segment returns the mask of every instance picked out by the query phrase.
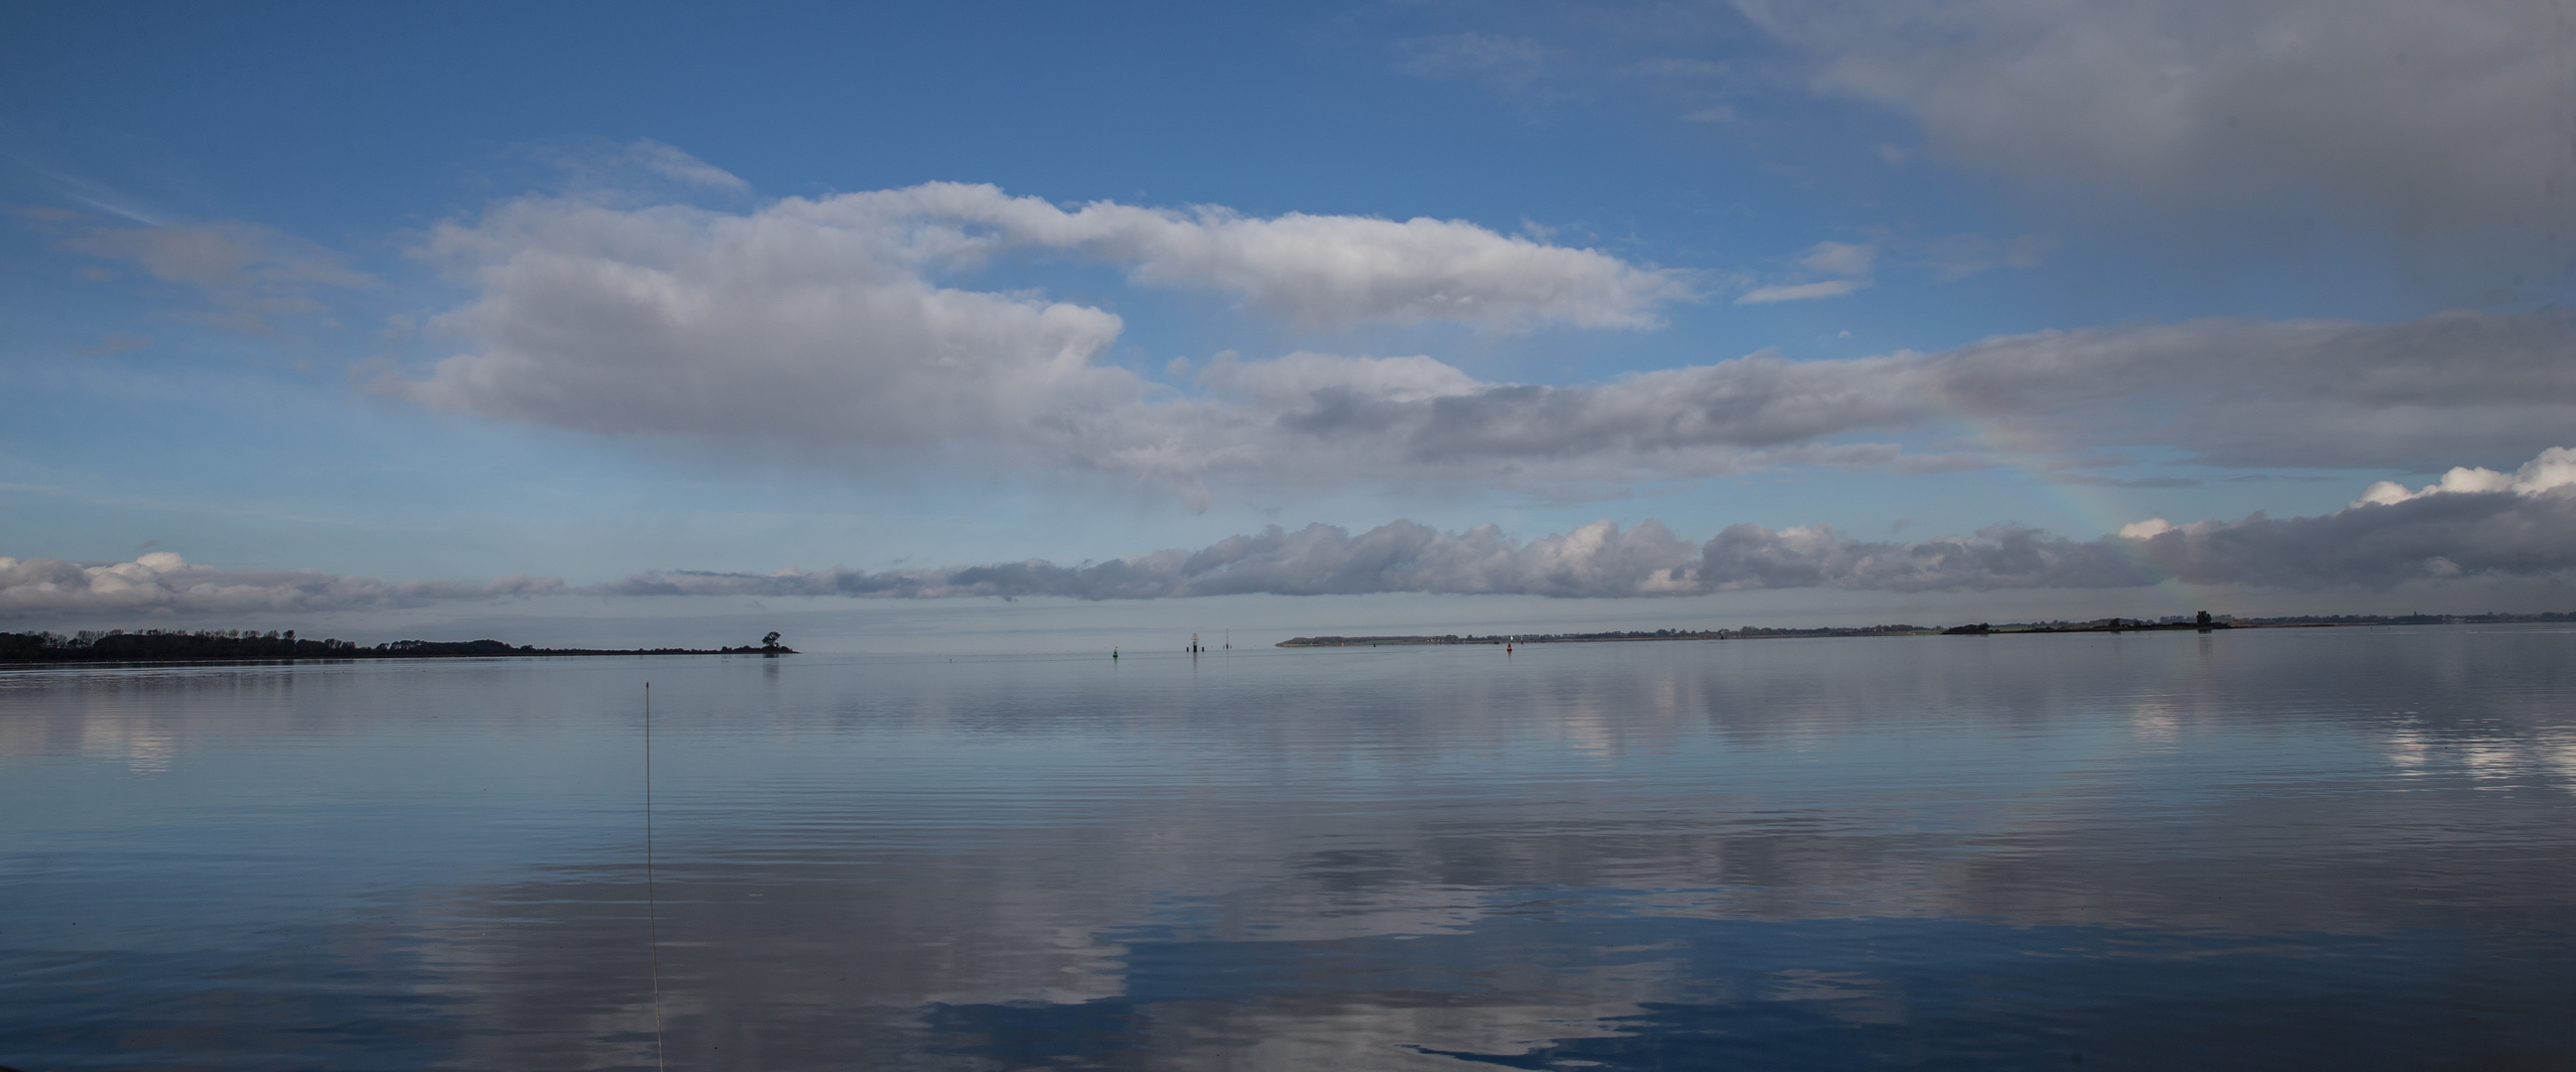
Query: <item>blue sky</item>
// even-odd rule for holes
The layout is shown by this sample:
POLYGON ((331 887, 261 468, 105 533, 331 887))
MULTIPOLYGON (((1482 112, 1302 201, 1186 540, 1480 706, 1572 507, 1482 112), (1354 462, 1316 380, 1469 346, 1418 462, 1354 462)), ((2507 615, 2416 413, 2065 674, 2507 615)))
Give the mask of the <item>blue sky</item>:
POLYGON ((2568 493, 2548 450, 2576 444, 2569 23, 2552 4, 2088 4, 1766 5, 919 6, 6 6, 0 62, 0 530, 0 611, 26 625, 569 606, 684 573, 687 614, 763 595, 826 610, 906 598, 1309 595, 1371 620, 1367 592, 1502 597, 1666 599, 1699 615, 1849 607, 1850 592, 1903 593, 1922 614, 2104 604, 2107 592, 2222 593, 2244 608, 2550 600, 2568 594, 2568 493), (1238 537, 1252 544, 1101 574, 958 578, 956 569, 1037 559, 1069 569, 1238 537), (2433 495, 2353 505, 2378 480, 2419 488, 2471 469, 2433 495))

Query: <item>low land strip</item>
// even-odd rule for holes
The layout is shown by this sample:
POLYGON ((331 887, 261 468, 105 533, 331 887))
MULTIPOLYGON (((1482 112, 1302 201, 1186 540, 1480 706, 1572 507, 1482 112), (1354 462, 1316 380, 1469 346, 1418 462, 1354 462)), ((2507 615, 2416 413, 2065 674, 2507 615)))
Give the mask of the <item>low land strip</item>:
POLYGON ((2081 622, 1975 623, 1944 628, 1901 624, 1856 627, 1794 628, 1745 627, 1740 629, 1625 631, 1543 634, 1332 636, 1299 637, 1277 643, 1282 648, 1477 644, 1482 645, 1893 636, 2047 634, 2061 633, 2165 631, 2210 631, 2251 628, 2576 622, 2576 612, 2536 614, 2283 616, 2259 618, 2201 615, 2192 618, 2157 620, 2110 618, 2081 622))
POLYGON ((364 646, 335 639, 299 639, 293 631, 264 633, 237 630, 175 631, 149 630, 134 632, 116 630, 68 635, 53 633, 0 633, 0 663, 104 663, 329 660, 666 655, 795 654, 795 650, 776 643, 774 636, 761 644, 711 649, 630 649, 540 648, 488 639, 458 642, 400 641, 364 646))

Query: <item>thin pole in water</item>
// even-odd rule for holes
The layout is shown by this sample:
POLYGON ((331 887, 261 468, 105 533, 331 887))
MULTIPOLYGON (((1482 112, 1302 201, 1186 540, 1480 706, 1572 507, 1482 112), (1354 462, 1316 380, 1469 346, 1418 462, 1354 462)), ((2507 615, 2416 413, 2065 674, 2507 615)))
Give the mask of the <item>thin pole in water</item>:
POLYGON ((648 914, 648 949, 650 957, 652 989, 652 1008, 655 1024, 656 1068, 665 1068, 665 1052, 662 1017, 659 1001, 658 968, 658 916, 654 882, 652 808, 650 686, 648 681, 645 685, 644 716, 644 786, 646 867, 648 914))

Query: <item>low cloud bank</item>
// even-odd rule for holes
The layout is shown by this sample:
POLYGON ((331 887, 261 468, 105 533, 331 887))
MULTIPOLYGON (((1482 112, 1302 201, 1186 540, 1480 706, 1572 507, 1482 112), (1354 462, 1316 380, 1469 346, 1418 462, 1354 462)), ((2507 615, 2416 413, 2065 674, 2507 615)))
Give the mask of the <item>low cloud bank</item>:
POLYGON ((639 576, 604 587, 619 594, 841 595, 931 598, 954 596, 1061 596, 1085 599, 1159 598, 1258 593, 1304 595, 1416 592, 1569 596, 1680 594, 1697 591, 1690 579, 1697 550, 1652 520, 1624 532, 1607 520, 1565 534, 1517 543, 1491 524, 1448 534, 1412 522, 1399 521, 1353 536, 1346 529, 1317 523, 1293 532, 1272 525, 1261 534, 1231 537, 1198 551, 1172 550, 1069 568, 1040 560, 956 569, 898 571, 872 574, 854 570, 752 574, 677 572, 639 576))
POLYGON ((1065 567, 1041 560, 958 569, 869 572, 843 569, 756 574, 680 572, 640 575, 598 589, 624 595, 861 596, 865 597, 1054 596, 1088 599, 1164 598, 1247 593, 1300 595, 1393 592, 1609 597, 1673 596, 1756 589, 1825 587, 1906 592, 2135 587, 2166 581, 2314 589, 2345 587, 2384 588, 2411 581, 2485 577, 2552 577, 2576 572, 2576 451, 2552 447, 2496 488, 2457 469, 2442 482, 2395 502, 2367 500, 2321 517, 2174 524, 2157 518, 2084 542, 2013 524, 1910 544, 1846 539, 1827 525, 1780 529, 1740 523, 1695 546, 1652 520, 1625 531, 1606 521, 1520 544, 1490 525, 1450 534, 1402 521, 1360 533, 1322 524, 1231 538, 1197 551, 1169 550, 1094 564, 1065 567))
POLYGON ((1623 530, 1607 520, 1524 542, 1489 524, 1451 533, 1403 520, 1359 533, 1323 524, 1230 537, 1209 546, 1070 566, 1039 560, 944 569, 646 573, 587 588, 521 575, 476 585, 434 581, 398 584, 305 571, 212 569, 164 552, 113 565, 87 566, 50 559, 0 559, 0 617, 143 611, 185 614, 413 607, 435 601, 545 595, 898 598, 1059 597, 1089 600, 1178 598, 1238 594, 1314 595, 1387 593, 1508 594, 1574 598, 1679 596, 1760 589, 1832 588, 1916 593, 2041 588, 2105 589, 2151 585, 2166 581, 2304 589, 2384 589, 2408 582, 2576 576, 2576 448, 2550 448, 2512 474, 2460 467, 2417 492, 2383 481, 2346 509, 2315 517, 2174 523, 2154 518, 2084 542, 2013 524, 1912 543, 1852 540, 1825 525, 1779 529, 1740 523, 1699 544, 1683 540, 1654 520, 1623 530))
POLYGON ((326 611, 413 607, 442 600, 559 593, 567 589, 559 579, 522 576, 502 577, 481 585, 453 582, 388 582, 302 570, 222 569, 187 563, 181 555, 162 551, 112 565, 84 565, 56 559, 0 557, 0 617, 141 612, 189 614, 326 611))

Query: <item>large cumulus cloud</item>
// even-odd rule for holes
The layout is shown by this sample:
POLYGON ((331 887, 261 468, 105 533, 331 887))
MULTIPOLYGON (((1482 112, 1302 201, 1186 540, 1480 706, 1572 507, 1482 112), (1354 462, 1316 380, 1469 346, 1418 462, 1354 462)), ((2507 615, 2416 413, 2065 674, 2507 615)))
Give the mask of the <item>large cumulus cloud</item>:
MULTIPOLYGON (((1280 440, 1315 439, 1278 426, 1283 412, 1224 396, 1185 397, 1097 360, 1124 329, 1118 316, 1095 307, 938 283, 1013 249, 1054 250, 1126 266, 1139 284, 1217 290, 1305 324, 1450 320, 1502 331, 1548 322, 1612 328, 1651 326, 1661 305, 1691 296, 1684 279, 1599 253, 1506 236, 1463 222, 1293 215, 1258 220, 1213 207, 1176 212, 1097 202, 1071 211, 983 186, 937 184, 814 200, 789 198, 743 214, 676 206, 632 208, 578 199, 523 199, 433 231, 419 252, 466 282, 477 296, 434 325, 471 345, 415 379, 389 378, 381 387, 430 406, 596 432, 764 440, 880 461, 889 452, 938 447, 1000 464, 1069 467, 1195 479, 1204 471, 1256 469, 1280 440)), ((1351 359, 1332 365, 1348 374, 1307 392, 1419 400, 1424 365, 1446 394, 1475 389, 1475 381, 1426 359, 1351 359)), ((1324 365, 1308 360, 1234 377, 1243 384, 1269 383, 1324 365)))
POLYGON ((1127 266, 1142 283, 1211 288, 1301 320, 1449 319, 1496 327, 1548 321, 1600 327, 1640 326, 1681 293, 1674 278, 1596 253, 1499 235, 1464 223, 1167 211, 1104 203, 1067 209, 985 187, 941 184, 817 200, 787 199, 747 213, 530 198, 434 231, 423 254, 457 272, 476 296, 438 322, 471 348, 384 388, 436 407, 617 435, 679 435, 788 444, 873 464, 934 450, 1013 468, 1095 470, 1165 479, 1200 494, 1211 484, 1454 480, 1522 487, 1609 486, 1795 464, 1945 468, 1987 463, 1977 448, 1945 444, 1960 420, 2005 427, 2030 449, 2076 463, 2131 444, 2174 446, 2216 465, 2431 467, 2464 458, 2498 462, 2576 422, 2576 316, 2561 308, 2510 314, 2458 310, 2398 324, 2216 320, 2007 335, 1950 351, 1797 362, 1767 352, 1587 384, 1492 383, 1428 356, 1217 355, 1176 389, 1098 360, 1124 329, 1118 316, 1090 306, 939 283, 1011 248, 1062 250, 1127 266))
POLYGON ((962 237, 919 236, 813 217, 817 205, 799 202, 747 217, 678 207, 626 210, 578 201, 518 201, 470 227, 446 226, 434 232, 425 253, 464 272, 481 296, 439 323, 479 343, 479 352, 447 358, 427 380, 400 385, 401 392, 433 406, 614 434, 648 432, 886 445, 917 443, 1135 397, 1134 377, 1090 362, 1122 329, 1118 317, 1095 308, 933 285, 910 262, 955 250, 962 237))

